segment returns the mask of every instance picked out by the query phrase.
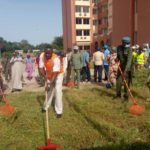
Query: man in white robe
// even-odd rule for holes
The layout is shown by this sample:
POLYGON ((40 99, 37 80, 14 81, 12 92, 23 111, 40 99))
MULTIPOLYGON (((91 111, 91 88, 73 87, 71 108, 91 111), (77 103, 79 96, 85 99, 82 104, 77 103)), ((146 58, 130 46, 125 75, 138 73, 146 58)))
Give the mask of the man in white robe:
POLYGON ((14 56, 11 58, 10 62, 12 65, 11 72, 12 70, 12 75, 11 86, 12 92, 17 91, 21 91, 22 89, 22 79, 21 81, 23 73, 23 68, 22 70, 23 66, 23 61, 18 52, 15 52, 14 56))

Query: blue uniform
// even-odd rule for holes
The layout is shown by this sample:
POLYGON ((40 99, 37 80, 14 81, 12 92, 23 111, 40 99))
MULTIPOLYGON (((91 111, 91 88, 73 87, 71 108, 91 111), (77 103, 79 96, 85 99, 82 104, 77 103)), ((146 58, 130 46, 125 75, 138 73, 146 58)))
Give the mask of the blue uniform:
POLYGON ((108 77, 109 65, 106 59, 108 58, 106 57, 110 55, 110 51, 107 49, 105 49, 104 54, 104 58, 105 58, 104 62, 105 76, 105 80, 108 80, 108 77))

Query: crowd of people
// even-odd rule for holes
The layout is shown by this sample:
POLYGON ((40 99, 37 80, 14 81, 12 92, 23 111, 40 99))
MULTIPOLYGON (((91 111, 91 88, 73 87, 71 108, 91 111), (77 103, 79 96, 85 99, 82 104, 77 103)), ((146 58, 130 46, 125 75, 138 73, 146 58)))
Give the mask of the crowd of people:
POLYGON ((0 73, 1 79, 1 83, 2 81, 1 87, 2 91, 4 91, 6 87, 5 88, 3 83, 5 82, 7 86, 8 83, 11 83, 10 86, 11 91, 13 92, 17 91, 21 91, 23 87, 24 79, 24 72, 26 71, 28 81, 32 79, 34 64, 34 60, 28 52, 25 58, 24 57, 21 53, 20 53, 16 51, 15 54, 14 52, 11 58, 7 53, 4 53, 2 58, 1 61, 1 75, 0 73), (3 75, 4 79, 2 77, 3 75))
MULTIPOLYGON (((105 83, 109 83, 110 87, 112 86, 116 86, 116 94, 113 99, 120 98, 121 96, 121 90, 123 82, 121 71, 125 79, 126 79, 129 86, 134 76, 135 71, 144 68, 150 68, 150 49, 148 44, 144 44, 142 47, 138 45, 131 46, 131 41, 130 37, 123 37, 121 45, 117 47, 110 47, 107 43, 101 46, 96 48, 92 56, 91 55, 88 50, 79 50, 79 46, 75 45, 71 48, 67 50, 67 53, 62 52, 57 52, 53 51, 50 47, 46 48, 44 51, 37 54, 36 57, 32 57, 30 53, 27 53, 25 57, 21 53, 15 52, 11 59, 5 52, 2 58, 0 67, 1 75, 3 74, 7 82, 11 82, 11 86, 12 92, 18 91, 22 91, 22 84, 24 81, 24 72, 26 72, 26 78, 30 81, 33 77, 33 70, 36 63, 39 76, 39 81, 44 85, 47 92, 47 97, 48 103, 45 102, 42 110, 47 111, 51 104, 53 97, 55 97, 55 110, 58 117, 62 117, 61 116, 63 112, 62 93, 62 87, 70 82, 74 83, 75 87, 80 88, 80 83, 92 83, 90 82, 99 83, 103 82, 105 83)), ((124 87, 124 94, 123 96, 125 100, 128 100, 128 92, 126 87, 124 87)), ((2 75, 1 77, 1 88, 3 92, 3 90, 2 75)), ((150 78, 149 76, 147 83, 149 86, 150 82, 150 78)))
POLYGON ((74 46, 72 51, 68 50, 68 52, 65 56, 67 57, 68 62, 68 66, 67 73, 68 71, 67 80, 68 80, 72 79, 77 86, 79 87, 80 82, 90 82, 91 80, 91 71, 90 66, 94 65, 93 66, 94 70, 94 74, 93 81, 101 83, 102 81, 103 80, 111 82, 112 85, 116 85, 116 83, 118 68, 119 62, 122 60, 118 60, 119 55, 121 55, 120 57, 122 57, 119 59, 126 59, 126 56, 130 56, 129 60, 125 60, 125 62, 129 62, 130 59, 130 67, 131 73, 133 77, 134 75, 135 70, 138 70, 144 68, 150 68, 150 49, 148 44, 144 44, 143 47, 139 46, 140 45, 131 46, 130 43, 130 39, 129 37, 125 37, 122 41, 122 45, 115 47, 114 46, 110 47, 109 45, 105 44, 101 47, 99 47, 94 51, 92 58, 90 55, 89 50, 79 50, 79 46, 74 46), (126 44, 127 42, 127 47, 129 44, 129 47, 125 48, 123 44, 126 44), (121 53, 119 51, 127 53, 127 54, 121 53))

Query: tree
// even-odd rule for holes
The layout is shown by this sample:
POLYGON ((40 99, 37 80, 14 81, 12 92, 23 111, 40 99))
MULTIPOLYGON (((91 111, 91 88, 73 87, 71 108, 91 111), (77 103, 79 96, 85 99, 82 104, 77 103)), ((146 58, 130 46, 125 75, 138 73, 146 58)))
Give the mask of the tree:
POLYGON ((1 36, 0 38, 0 49, 3 49, 5 46, 6 42, 1 36))
POLYGON ((43 50, 46 48, 51 47, 51 44, 46 43, 42 43, 38 45, 34 48, 38 49, 43 50))
POLYGON ((29 43, 27 40, 21 40, 20 42, 20 46, 22 50, 27 51, 34 48, 34 46, 30 44, 29 43))
POLYGON ((62 50, 63 48, 63 37, 62 36, 58 36, 57 38, 56 36, 52 42, 52 45, 53 49, 62 50))

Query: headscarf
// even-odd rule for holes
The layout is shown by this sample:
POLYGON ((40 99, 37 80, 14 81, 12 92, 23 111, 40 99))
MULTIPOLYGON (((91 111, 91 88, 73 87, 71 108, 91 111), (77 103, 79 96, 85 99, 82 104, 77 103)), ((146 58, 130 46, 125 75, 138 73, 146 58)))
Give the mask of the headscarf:
POLYGON ((30 65, 31 61, 31 57, 28 57, 29 56, 30 56, 29 52, 27 55, 27 64, 28 62, 30 65))

